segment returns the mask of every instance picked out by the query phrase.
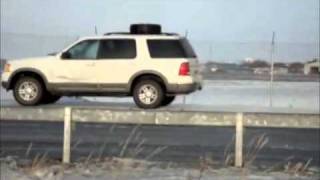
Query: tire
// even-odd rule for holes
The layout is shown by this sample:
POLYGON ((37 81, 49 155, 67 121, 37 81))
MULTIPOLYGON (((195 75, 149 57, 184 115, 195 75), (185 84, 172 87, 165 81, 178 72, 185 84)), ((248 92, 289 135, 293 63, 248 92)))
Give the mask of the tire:
POLYGON ((61 97, 62 96, 54 95, 53 95, 48 92, 47 92, 45 96, 43 98, 41 102, 43 104, 49 104, 57 102, 61 97))
POLYGON ((157 24, 132 24, 130 27, 130 33, 133 34, 161 34, 161 25, 157 24))
POLYGON ((145 109, 150 109, 160 107, 162 102, 164 98, 164 91, 160 84, 157 81, 153 80, 141 80, 140 82, 136 84, 133 90, 133 97, 134 101, 138 107, 145 109), (149 98, 149 102, 148 100, 149 98))
POLYGON ((31 106, 40 104, 44 94, 44 88, 41 82, 35 78, 31 77, 20 77, 14 85, 13 92, 14 97, 17 102, 22 105, 27 106, 31 106))
POLYGON ((166 106, 170 104, 175 100, 175 96, 165 96, 163 100, 161 105, 164 106, 166 106))

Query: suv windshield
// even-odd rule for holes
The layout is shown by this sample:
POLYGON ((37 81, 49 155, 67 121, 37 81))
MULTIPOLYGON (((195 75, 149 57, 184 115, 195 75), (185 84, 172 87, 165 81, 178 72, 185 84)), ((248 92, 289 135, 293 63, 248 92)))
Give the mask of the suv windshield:
POLYGON ((196 56, 195 52, 194 51, 189 43, 187 39, 183 38, 184 39, 170 40, 157 39, 147 40, 147 42, 149 51, 152 58, 195 58, 196 56))

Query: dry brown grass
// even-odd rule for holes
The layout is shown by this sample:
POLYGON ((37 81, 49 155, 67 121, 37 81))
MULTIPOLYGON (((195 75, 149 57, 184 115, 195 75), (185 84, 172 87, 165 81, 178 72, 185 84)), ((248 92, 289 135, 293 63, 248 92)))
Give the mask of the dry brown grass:
POLYGON ((234 147, 233 149, 235 142, 235 135, 233 135, 232 139, 227 145, 224 150, 224 165, 226 166, 230 166, 234 164, 234 151, 233 153, 234 147))
POLYGON ((30 142, 25 154, 25 157, 29 157, 30 153, 32 149, 33 144, 34 143, 30 142))
POLYGON ((123 157, 124 156, 128 146, 133 138, 136 132, 139 127, 139 125, 138 125, 134 127, 125 141, 125 142, 122 146, 122 148, 120 152, 119 157, 123 157))
POLYGON ((263 134, 253 138, 249 144, 249 148, 244 157, 244 168, 247 168, 251 166, 255 160, 258 154, 265 146, 269 141, 269 138, 265 135, 267 134, 263 134))
POLYGON ((312 159, 310 159, 306 162, 302 162, 292 163, 290 161, 286 164, 284 168, 285 168, 285 172, 296 176, 298 175, 302 176, 300 175, 304 176, 308 175, 308 170, 310 163, 311 165, 312 159))

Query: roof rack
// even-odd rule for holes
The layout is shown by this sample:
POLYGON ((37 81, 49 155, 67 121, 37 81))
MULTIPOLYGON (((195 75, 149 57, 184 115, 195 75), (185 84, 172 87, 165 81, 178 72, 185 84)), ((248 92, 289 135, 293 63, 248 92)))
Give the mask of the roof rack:
POLYGON ((176 36, 180 34, 174 33, 167 33, 153 34, 135 34, 128 32, 109 32, 104 34, 105 35, 163 35, 172 36, 176 36))
POLYGON ((161 33, 164 35, 172 36, 176 36, 180 34, 176 33, 161 33))
POLYGON ((123 35, 130 35, 130 33, 128 32, 110 32, 108 33, 103 34, 106 35, 118 35, 116 34, 123 35))

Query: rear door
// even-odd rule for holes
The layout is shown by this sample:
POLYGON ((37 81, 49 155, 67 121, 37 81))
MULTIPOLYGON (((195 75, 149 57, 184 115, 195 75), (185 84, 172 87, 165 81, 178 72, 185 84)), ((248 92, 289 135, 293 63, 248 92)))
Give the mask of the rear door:
POLYGON ((128 86, 128 82, 137 69, 135 67, 136 65, 137 49, 135 40, 130 38, 126 39, 120 38, 118 39, 112 38, 108 39, 101 39, 100 44, 98 55, 98 60, 96 66, 97 72, 97 76, 99 83, 100 90, 117 92, 122 91, 126 91, 128 86))

